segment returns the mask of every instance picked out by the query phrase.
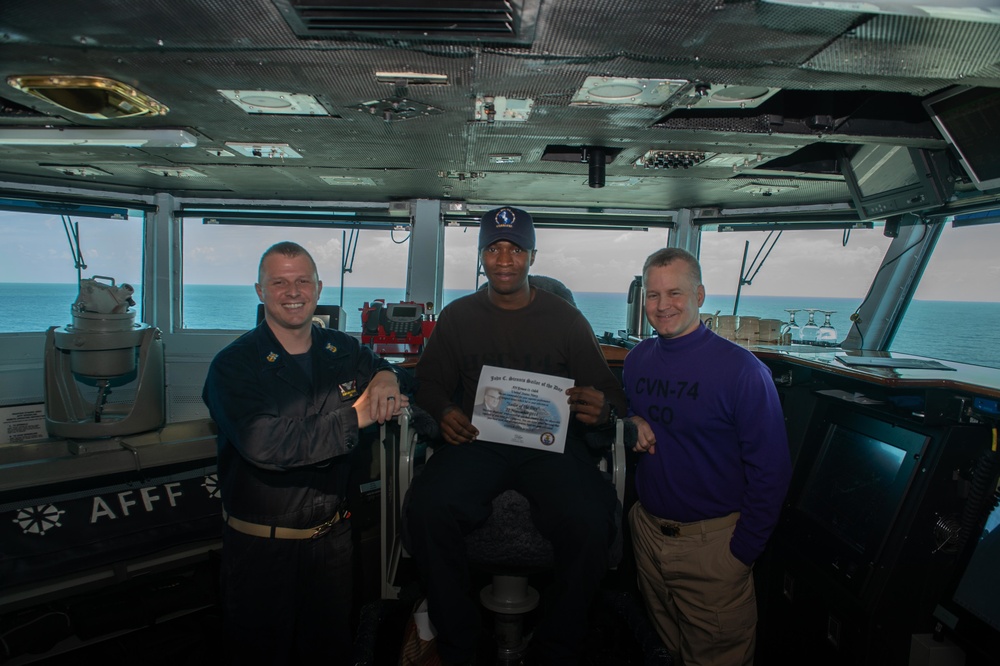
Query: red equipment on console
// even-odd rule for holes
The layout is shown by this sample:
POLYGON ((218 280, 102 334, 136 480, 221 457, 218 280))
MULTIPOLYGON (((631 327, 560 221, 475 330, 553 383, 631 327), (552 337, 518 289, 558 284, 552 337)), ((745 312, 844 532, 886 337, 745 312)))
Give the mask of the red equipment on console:
POLYGON ((362 341, 380 355, 418 355, 422 350, 424 342, 430 335, 435 323, 428 304, 412 302, 385 303, 384 299, 377 299, 370 303, 366 302, 362 308, 362 341))

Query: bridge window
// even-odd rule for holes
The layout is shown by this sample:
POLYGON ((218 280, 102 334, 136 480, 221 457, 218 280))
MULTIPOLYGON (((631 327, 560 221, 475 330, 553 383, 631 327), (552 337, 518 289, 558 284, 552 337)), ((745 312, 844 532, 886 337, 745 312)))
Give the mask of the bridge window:
MULTIPOLYGON (((963 226, 948 224, 944 227, 912 301, 890 346, 889 350, 1000 369, 1000 346, 996 341, 1000 323, 1000 266, 997 262, 996 250, 1000 245, 1000 223, 963 226)), ((983 220, 1000 220, 995 217, 983 220)))
POLYGON ((831 322, 837 332, 837 339, 842 342, 850 329, 850 317, 865 296, 891 240, 883 235, 881 227, 870 229, 852 229, 845 240, 845 230, 838 229, 783 230, 768 255, 768 250, 778 233, 772 232, 706 232, 702 234, 700 258, 707 295, 702 313, 734 314, 746 242, 748 246, 744 276, 750 280, 739 292, 738 315, 787 321, 790 315, 785 309, 797 309, 796 322, 801 326, 808 322, 808 309, 814 309, 815 324, 823 325, 825 311, 832 311, 831 322))
POLYGON ((354 261, 350 260, 352 240, 350 231, 333 227, 320 229, 291 226, 276 226, 203 224, 201 218, 185 218, 183 224, 183 328, 205 330, 247 330, 255 326, 258 298, 254 288, 261 254, 274 243, 286 240, 297 242, 307 249, 315 260, 323 287, 319 304, 341 306, 346 319, 346 331, 361 330, 361 308, 365 302, 383 297, 388 303, 404 299, 408 248, 408 232, 384 230, 358 230, 354 261))
POLYGON ((43 332, 53 326, 64 326, 72 322, 71 306, 77 298, 79 279, 103 276, 105 284, 130 284, 135 290, 134 298, 138 313, 142 302, 143 216, 141 212, 123 210, 126 219, 112 219, 25 211, 13 212, 0 210, 0 236, 3 240, 2 260, 0 264, 0 309, 0 333, 43 332), (78 246, 71 239, 78 238, 78 246))

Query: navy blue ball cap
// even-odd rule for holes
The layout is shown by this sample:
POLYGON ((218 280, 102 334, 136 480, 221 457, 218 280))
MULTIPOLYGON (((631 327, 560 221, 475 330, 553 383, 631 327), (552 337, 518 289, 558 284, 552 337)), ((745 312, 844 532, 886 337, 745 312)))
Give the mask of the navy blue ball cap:
POLYGON ((535 232, 531 215, 522 209, 511 207, 501 207, 486 212, 480 220, 479 243, 479 251, 498 241, 508 241, 525 250, 535 249, 535 232))

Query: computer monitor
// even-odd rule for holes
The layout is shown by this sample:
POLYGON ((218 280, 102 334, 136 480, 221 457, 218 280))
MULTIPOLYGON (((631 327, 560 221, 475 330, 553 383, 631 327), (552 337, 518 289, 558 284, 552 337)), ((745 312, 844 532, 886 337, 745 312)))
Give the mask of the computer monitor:
POLYGON ((840 162, 842 171, 860 220, 871 220, 902 213, 931 209, 941 205, 954 191, 947 174, 950 170, 944 150, 933 151, 886 144, 867 144, 844 149, 840 162))
POLYGON ((862 588, 868 575, 876 568, 884 547, 900 512, 918 465, 931 440, 929 436, 872 416, 849 412, 836 412, 831 415, 824 438, 796 505, 818 557, 835 566, 849 587, 862 588))
POLYGON ((960 164, 977 189, 984 191, 1000 188, 1000 89, 963 86, 957 86, 926 99, 923 104, 935 125, 953 149, 960 164))

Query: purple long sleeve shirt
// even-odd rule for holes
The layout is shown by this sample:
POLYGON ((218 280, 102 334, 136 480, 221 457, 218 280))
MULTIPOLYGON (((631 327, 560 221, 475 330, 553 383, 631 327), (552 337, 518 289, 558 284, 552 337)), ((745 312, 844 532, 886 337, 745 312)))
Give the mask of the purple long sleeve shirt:
POLYGON ((741 513, 730 546, 735 557, 750 565, 762 552, 778 518, 791 476, 791 463, 782 409, 769 369, 750 352, 701 326, 691 334, 671 339, 660 337, 646 339, 630 351, 625 360, 623 377, 631 413, 646 419, 656 436, 655 453, 642 455, 636 473, 636 489, 644 509, 663 519, 688 522, 724 516, 736 511, 741 513))

